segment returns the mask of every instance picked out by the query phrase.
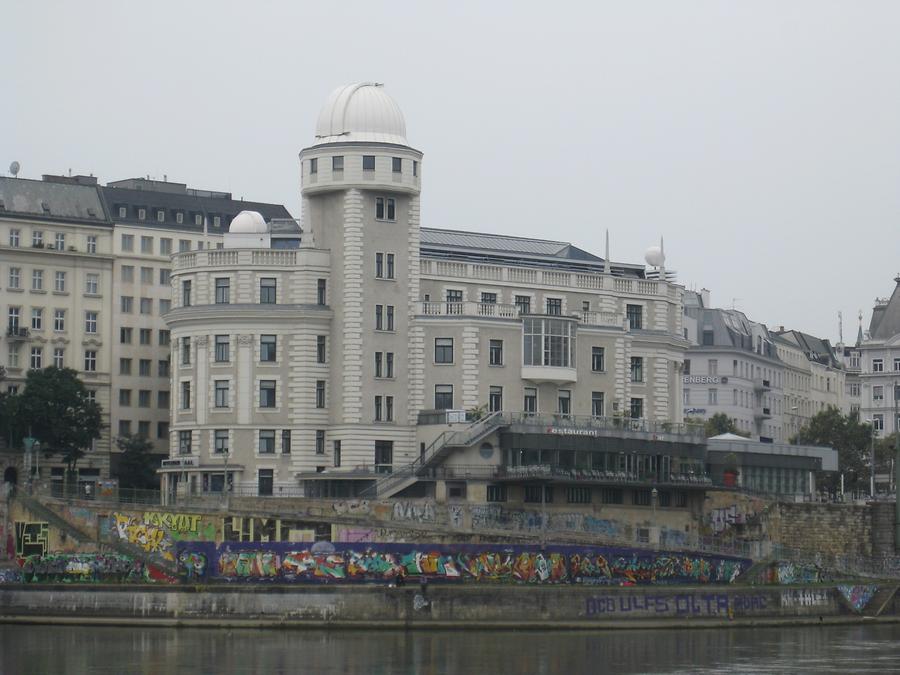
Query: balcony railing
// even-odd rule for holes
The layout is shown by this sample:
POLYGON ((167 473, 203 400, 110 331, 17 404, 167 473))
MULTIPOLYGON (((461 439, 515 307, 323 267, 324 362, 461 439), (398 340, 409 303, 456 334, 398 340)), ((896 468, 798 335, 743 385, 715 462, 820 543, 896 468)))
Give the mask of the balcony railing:
POLYGON ((700 441, 706 438, 703 425, 614 416, 606 417, 579 415, 514 412, 500 412, 498 422, 507 425, 515 424, 540 427, 544 429, 551 429, 550 433, 562 435, 585 436, 598 435, 602 432, 640 432, 648 434, 665 434, 687 436, 693 441, 700 441))
POLYGON ((29 338, 29 329, 27 328, 15 326, 9 326, 6 333, 7 337, 14 340, 18 339, 22 339, 24 340, 29 338))
POLYGON ((177 253, 173 257, 173 267, 177 270, 200 267, 241 266, 294 266, 297 262, 297 251, 288 249, 207 249, 203 250, 177 253))
POLYGON ((513 304, 469 302, 436 302, 428 301, 419 303, 419 314, 427 316, 462 316, 489 317, 509 319, 517 319, 520 315, 518 307, 513 304))

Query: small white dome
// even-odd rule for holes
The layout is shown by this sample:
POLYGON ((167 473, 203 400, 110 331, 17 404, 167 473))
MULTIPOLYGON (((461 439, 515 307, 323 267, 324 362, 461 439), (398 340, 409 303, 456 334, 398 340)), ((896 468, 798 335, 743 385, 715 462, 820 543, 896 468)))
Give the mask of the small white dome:
POLYGON ((407 145, 405 121, 399 106, 384 90, 382 85, 370 82, 347 85, 335 89, 328 98, 319 115, 316 130, 316 144, 339 142, 377 142, 407 145))
POLYGON ((645 260, 648 265, 655 267, 662 267, 665 262, 665 256, 661 248, 657 246, 653 246, 648 248, 645 254, 645 260))
POLYGON ((237 214, 231 222, 229 229, 229 233, 236 234, 254 234, 265 233, 269 230, 262 215, 258 212, 245 210, 237 214))

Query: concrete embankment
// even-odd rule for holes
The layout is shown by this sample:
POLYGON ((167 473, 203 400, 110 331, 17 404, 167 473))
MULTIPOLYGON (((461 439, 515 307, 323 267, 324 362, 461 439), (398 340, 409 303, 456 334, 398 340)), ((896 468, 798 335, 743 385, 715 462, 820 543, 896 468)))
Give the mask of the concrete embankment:
POLYGON ((267 586, 234 585, 207 587, 28 585, 0 585, 0 622, 190 625, 213 626, 340 628, 515 628, 544 629, 713 626, 851 622, 865 620, 900 621, 895 594, 885 598, 874 585, 779 587, 687 586, 621 587, 523 586, 431 584, 424 589, 415 584, 399 588, 380 586, 267 586))

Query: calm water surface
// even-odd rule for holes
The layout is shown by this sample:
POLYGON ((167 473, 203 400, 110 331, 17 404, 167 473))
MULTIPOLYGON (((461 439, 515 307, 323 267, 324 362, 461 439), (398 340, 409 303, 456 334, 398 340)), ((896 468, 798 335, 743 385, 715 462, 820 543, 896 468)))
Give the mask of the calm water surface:
POLYGON ((664 630, 637 630, 605 632, 494 632, 458 631, 424 632, 249 630, 145 628, 91 628, 0 625, 0 671, 4 674, 51 674, 55 673, 168 675, 174 673, 298 673, 395 675, 406 673, 484 675, 503 673, 533 673, 547 675, 608 672, 631 673, 900 673, 900 625, 882 625, 772 629, 664 630))

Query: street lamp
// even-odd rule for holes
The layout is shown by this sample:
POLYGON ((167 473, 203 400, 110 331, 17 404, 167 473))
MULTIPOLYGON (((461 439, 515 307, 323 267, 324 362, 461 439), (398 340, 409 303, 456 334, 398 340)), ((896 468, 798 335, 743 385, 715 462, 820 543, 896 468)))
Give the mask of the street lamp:
POLYGON ((657 548, 659 547, 660 537, 659 529, 657 524, 656 511, 658 497, 659 493, 657 488, 653 487, 651 491, 652 516, 652 520, 654 532, 654 542, 657 548))
POLYGON ((875 454, 874 443, 876 431, 874 421, 874 416, 873 419, 869 419, 865 420, 871 425, 870 450, 870 495, 873 500, 875 496, 875 454))

